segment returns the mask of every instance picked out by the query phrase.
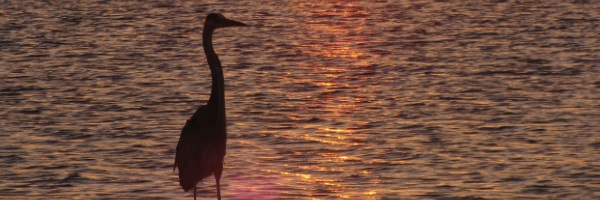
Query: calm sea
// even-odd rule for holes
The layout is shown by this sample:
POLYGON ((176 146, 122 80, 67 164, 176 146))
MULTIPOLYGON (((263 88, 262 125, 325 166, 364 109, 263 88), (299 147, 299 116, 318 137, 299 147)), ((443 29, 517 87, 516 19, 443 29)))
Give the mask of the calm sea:
MULTIPOLYGON (((180 130, 197 107, 207 102, 211 86, 210 74, 202 49, 201 34, 203 19, 211 11, 253 26, 216 30, 214 46, 224 66, 229 138, 222 184, 222 199, 600 199, 600 0, 476 0, 283 1, 114 1, 106 0, 74 1, 2 0, 0 6, 0 199, 192 199, 192 192, 184 193, 172 168, 180 130)), ((201 199, 216 199, 214 177, 198 183, 201 199)))

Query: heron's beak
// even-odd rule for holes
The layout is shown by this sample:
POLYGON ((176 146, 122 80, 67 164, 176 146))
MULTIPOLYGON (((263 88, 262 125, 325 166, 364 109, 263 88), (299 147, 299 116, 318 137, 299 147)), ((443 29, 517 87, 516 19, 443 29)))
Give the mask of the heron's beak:
POLYGON ((246 26, 248 25, 234 20, 226 19, 225 20, 222 24, 223 24, 223 27, 240 26, 246 26))

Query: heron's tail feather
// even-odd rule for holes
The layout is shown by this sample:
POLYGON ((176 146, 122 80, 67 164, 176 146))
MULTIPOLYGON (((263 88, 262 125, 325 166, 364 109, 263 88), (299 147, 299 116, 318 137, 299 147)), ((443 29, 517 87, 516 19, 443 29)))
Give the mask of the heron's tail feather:
POLYGON ((179 179, 180 185, 185 192, 186 190, 186 192, 193 188, 194 186, 199 180, 196 180, 197 178, 190 169, 189 167, 188 170, 181 170, 181 168, 180 167, 179 175, 179 179))

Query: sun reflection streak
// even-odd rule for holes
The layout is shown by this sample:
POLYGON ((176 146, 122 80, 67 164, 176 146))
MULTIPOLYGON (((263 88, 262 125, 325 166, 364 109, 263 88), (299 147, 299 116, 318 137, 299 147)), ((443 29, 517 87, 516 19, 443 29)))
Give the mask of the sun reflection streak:
POLYGON ((351 133, 351 131, 349 130, 338 128, 325 128, 324 130, 329 132, 342 133, 351 133))
POLYGON ((364 5, 358 6, 356 3, 348 2, 312 1, 314 2, 300 2, 295 9, 308 14, 304 22, 307 26, 307 35, 311 36, 315 41, 311 43, 299 44, 305 54, 312 56, 346 60, 358 60, 363 58, 368 54, 363 50, 357 47, 357 44, 364 44, 368 39, 362 34, 355 34, 367 31, 365 27, 366 19, 371 13, 369 9, 365 9, 364 5), (332 26, 331 20, 335 21, 332 26))
POLYGON ((290 176, 294 176, 309 180, 311 179, 311 175, 307 174, 295 173, 286 172, 282 171, 268 170, 265 171, 268 173, 277 173, 283 175, 290 176))
MULTIPOLYGON (((345 185, 344 178, 371 177, 373 172, 363 169, 350 172, 340 165, 351 165, 356 162, 365 162, 361 154, 347 151, 340 153, 339 149, 350 150, 363 148, 369 136, 365 133, 357 132, 365 122, 356 120, 351 116, 361 114, 364 102, 370 102, 369 96, 362 93, 371 91, 364 88, 359 83, 370 77, 363 74, 372 72, 370 59, 379 57, 363 48, 369 41, 368 35, 372 33, 366 21, 371 13, 370 7, 356 2, 338 1, 315 1, 307 2, 299 1, 294 9, 307 15, 303 20, 305 25, 300 33, 308 37, 303 43, 296 43, 302 54, 323 64, 304 66, 313 71, 305 75, 289 74, 295 77, 294 83, 309 86, 300 91, 302 95, 294 96, 308 102, 300 110, 305 111, 315 111, 321 113, 314 122, 303 127, 307 132, 291 134, 280 134, 276 136, 303 141, 316 142, 321 143, 324 148, 316 151, 298 150, 292 151, 293 156, 305 158, 310 158, 305 165, 296 166, 290 165, 285 165, 288 170, 282 171, 270 170, 266 172, 287 177, 286 179, 298 181, 302 184, 316 184, 319 191, 326 192, 343 199, 361 198, 376 199, 379 191, 366 189, 356 192, 356 186, 345 185)), ((290 116, 290 119, 301 120, 308 117, 296 116, 290 116)))
POLYGON ((283 171, 271 169, 262 169, 260 170, 267 173, 274 174, 283 175, 284 179, 286 179, 292 181, 299 181, 295 179, 300 179, 301 183, 303 182, 308 183, 318 183, 322 185, 335 186, 342 186, 341 184, 337 184, 334 182, 341 182, 337 180, 336 180, 319 177, 314 177, 310 174, 298 173, 283 171))

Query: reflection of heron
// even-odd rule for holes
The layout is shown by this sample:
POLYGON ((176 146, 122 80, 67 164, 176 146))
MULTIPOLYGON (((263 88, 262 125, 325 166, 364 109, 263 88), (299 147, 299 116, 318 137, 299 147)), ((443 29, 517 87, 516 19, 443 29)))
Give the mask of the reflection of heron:
POLYGON ((227 19, 221 14, 212 13, 206 17, 203 29, 203 46, 211 72, 212 80, 212 90, 207 105, 200 106, 190 119, 186 123, 181 132, 180 138, 176 150, 176 155, 173 170, 178 166, 180 183, 185 192, 193 188, 194 190, 194 199, 196 199, 196 183, 214 173, 216 181, 217 193, 218 199, 221 199, 220 194, 220 178, 222 174, 224 157, 226 153, 226 119, 224 93, 224 79, 220 61, 213 48, 212 43, 212 36, 215 29, 224 27, 237 26, 247 26, 243 23, 227 19))

